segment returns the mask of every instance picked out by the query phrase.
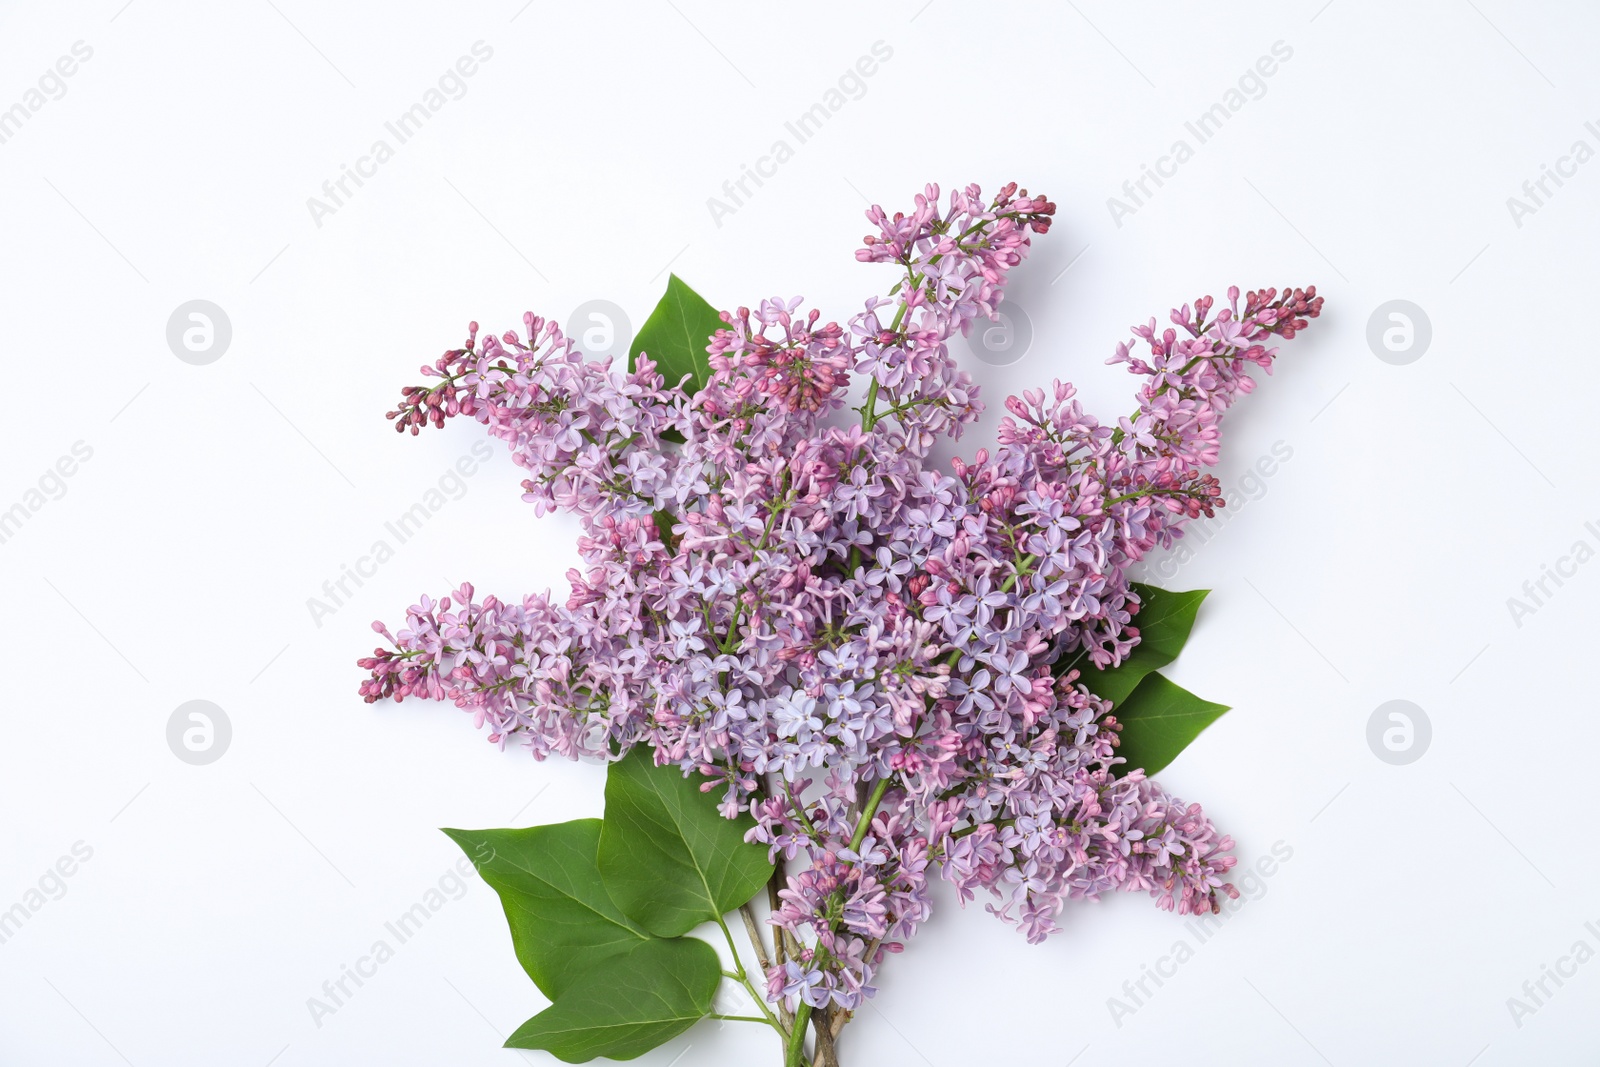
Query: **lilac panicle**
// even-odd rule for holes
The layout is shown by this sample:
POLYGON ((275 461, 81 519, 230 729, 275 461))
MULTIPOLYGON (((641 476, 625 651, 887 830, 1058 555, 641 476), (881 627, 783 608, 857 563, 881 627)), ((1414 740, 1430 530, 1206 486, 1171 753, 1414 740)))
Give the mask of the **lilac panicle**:
POLYGON ((927 879, 937 872, 967 901, 983 890, 996 914, 1042 940, 1067 901, 1121 889, 1143 891, 1177 913, 1214 911, 1228 885, 1232 844, 1202 813, 1122 763, 1111 705, 1054 664, 1078 652, 1100 667, 1119 664, 1140 639, 1129 567, 1223 504, 1214 465, 1223 414, 1254 385, 1250 369, 1271 370, 1277 338, 1291 338, 1321 311, 1315 288, 1229 293, 1225 307, 1206 297, 1138 328, 1111 358, 1137 376, 1136 410, 1108 424, 1085 412, 1066 382, 1008 398, 996 445, 942 470, 929 457, 940 436, 958 437, 983 411, 978 387, 952 358, 950 342, 999 307, 1008 275, 1050 225, 1055 205, 1009 185, 987 202, 973 185, 942 198, 930 185, 908 213, 867 212, 874 229, 856 258, 894 267, 898 283, 841 326, 777 296, 723 315, 725 327, 709 340, 711 380, 691 396, 642 355, 631 372, 583 357, 555 324, 528 314, 521 332, 469 337, 428 368, 390 416, 402 432, 470 415, 509 447, 537 513, 564 508, 584 524, 568 595, 504 601, 464 585, 437 602, 424 596, 363 667, 366 700, 419 696, 456 703, 496 742, 548 756, 608 758, 637 744, 703 778, 729 816, 747 809, 775 860, 795 861, 772 919, 800 949, 767 974, 771 999, 856 1009, 885 953, 898 952, 931 911, 927 879), (859 420, 844 411, 864 391, 859 420))

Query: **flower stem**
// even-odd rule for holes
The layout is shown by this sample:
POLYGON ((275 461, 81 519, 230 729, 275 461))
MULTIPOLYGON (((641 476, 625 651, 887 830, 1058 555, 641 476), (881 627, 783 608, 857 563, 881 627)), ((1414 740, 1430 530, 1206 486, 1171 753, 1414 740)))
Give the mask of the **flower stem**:
POLYGON ((760 934, 753 911, 747 902, 738 909, 745 926, 746 931, 763 971, 770 969, 771 963, 765 946, 765 942, 760 934))
POLYGON ((871 431, 877 421, 875 411, 876 400, 879 389, 879 382, 875 376, 869 385, 866 399, 862 409, 862 428, 867 431, 871 431))
MULTIPOLYGON (((771 970, 773 957, 769 957, 764 939, 760 932, 754 911, 749 902, 739 908, 748 937, 755 951, 764 976, 771 970)), ((787 1041, 788 1032, 793 1023, 792 1015, 780 1001, 777 1007, 783 1037, 787 1041)), ((775 931, 779 936, 774 938, 775 958, 781 962, 782 952, 781 931, 775 931)))
POLYGON ((1016 569, 1011 576, 1006 579, 999 589, 1001 593, 1009 592, 1014 586, 1020 576, 1030 573, 1033 566, 1037 561, 1037 555, 1028 555, 1018 562, 1016 569))
POLYGON ((740 983, 763 1014, 764 1020, 779 1034, 780 1040, 788 1038, 788 1034, 767 1006, 764 997, 758 992, 750 981, 744 967, 736 944, 728 927, 719 915, 716 921, 726 940, 734 963, 735 972, 723 971, 723 976, 740 983))

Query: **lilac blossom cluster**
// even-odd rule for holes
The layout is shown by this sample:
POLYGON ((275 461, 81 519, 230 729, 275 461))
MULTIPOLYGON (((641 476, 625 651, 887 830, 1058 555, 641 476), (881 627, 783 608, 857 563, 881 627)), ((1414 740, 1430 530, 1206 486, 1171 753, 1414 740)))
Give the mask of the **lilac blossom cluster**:
POLYGON ((471 586, 411 607, 399 633, 374 625, 393 646, 363 660, 367 701, 416 695, 455 702, 500 745, 523 744, 536 756, 611 758, 637 744, 703 778, 729 817, 746 810, 782 873, 771 922, 780 930, 766 992, 800 1016, 857 1009, 885 953, 898 952, 930 913, 929 878, 937 872, 967 901, 986 891, 993 911, 1038 941, 1053 931, 1064 902, 1120 889, 1145 891, 1179 914, 1217 909, 1233 847, 1202 812, 1120 763, 1116 716, 1062 663, 1083 655, 1100 668, 1118 664, 1140 640, 1129 566, 1223 503, 1214 477, 1222 415, 1273 363, 1275 338, 1292 338, 1322 307, 1314 288, 1206 297, 1140 327, 1112 358, 1138 377, 1137 410, 1109 424, 1084 412, 1069 383, 1008 398, 996 447, 939 470, 929 453, 941 436, 956 437, 980 415, 979 389, 951 357, 950 342, 999 305, 1008 275, 1051 224, 1054 204, 1008 185, 987 202, 973 185, 942 198, 930 185, 909 213, 867 212, 875 229, 856 258, 897 268, 898 283, 841 327, 787 299, 722 314, 726 327, 709 340, 711 376, 697 391, 666 380, 646 354, 628 371, 585 359, 555 324, 528 314, 523 333, 477 336, 424 369, 430 383, 406 389, 394 418, 402 431, 468 414, 508 444, 537 513, 560 507, 584 523, 568 597, 479 598, 471 586))

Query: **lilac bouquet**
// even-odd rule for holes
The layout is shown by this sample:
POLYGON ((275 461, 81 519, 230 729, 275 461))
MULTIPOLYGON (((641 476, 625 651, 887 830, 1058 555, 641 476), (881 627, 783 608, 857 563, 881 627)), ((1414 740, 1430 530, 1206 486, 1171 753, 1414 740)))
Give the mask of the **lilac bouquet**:
POLYGON ((523 332, 469 336, 424 372, 390 417, 402 431, 472 416, 509 447, 536 515, 564 508, 584 523, 568 596, 478 597, 471 585, 411 607, 399 632, 374 626, 393 646, 362 660, 365 700, 419 696, 456 703, 500 746, 610 763, 605 819, 521 830, 451 831, 501 893, 521 961, 552 1002, 509 1042, 575 1060, 638 1055, 707 1015, 722 975, 741 984, 780 1039, 784 1064, 837 1064, 839 1031, 874 990, 877 970, 931 916, 930 878, 941 877, 1037 942, 1052 933, 1065 902, 1119 889, 1147 892, 1166 910, 1209 913, 1227 893, 1232 844, 1204 814, 1148 778, 1220 711, 1153 673, 1181 648, 1203 593, 1170 593, 1130 582, 1130 566, 1224 503, 1214 476, 1222 415, 1273 364, 1275 339, 1294 337, 1322 308, 1314 287, 1203 298, 1139 327, 1111 358, 1137 377, 1136 409, 1108 424, 1085 412, 1066 382, 1007 398, 996 446, 941 470, 929 456, 940 436, 958 437, 982 412, 978 389, 949 346, 1001 303, 1008 275, 1051 224, 1055 204, 1009 185, 987 201, 973 185, 947 197, 930 185, 908 213, 867 212, 874 229, 856 259, 892 268, 895 283, 842 326, 781 297, 719 315, 674 276, 625 369, 584 358, 554 322, 525 314, 523 332), (680 1007, 640 1019, 628 999, 595 1007, 618 983, 680 1007), (722 927, 735 961, 729 972, 687 931, 709 921, 722 927), (761 971, 751 979, 722 916, 739 911, 761 971), (609 922, 576 937, 556 912, 581 906, 609 922))

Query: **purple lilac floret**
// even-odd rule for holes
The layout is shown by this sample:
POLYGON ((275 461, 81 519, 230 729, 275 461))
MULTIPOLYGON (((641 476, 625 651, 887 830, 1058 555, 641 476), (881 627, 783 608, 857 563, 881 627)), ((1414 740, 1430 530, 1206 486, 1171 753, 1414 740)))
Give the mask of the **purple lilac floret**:
POLYGON ((940 470, 929 453, 940 436, 958 437, 980 414, 979 388, 950 355, 950 342, 1000 305, 1007 276, 1050 225, 1056 205, 1008 185, 990 202, 972 185, 942 200, 930 185, 909 214, 868 211, 875 229, 856 258, 897 268, 898 285, 840 326, 779 297, 730 313, 709 345, 711 381, 691 396, 642 354, 631 372, 583 357, 555 323, 527 314, 522 333, 479 336, 444 354, 390 416, 401 431, 471 415, 509 446, 536 512, 570 510, 584 523, 568 597, 478 598, 471 585, 411 607, 398 634, 373 624, 393 646, 362 660, 365 700, 419 696, 455 702, 497 743, 560 756, 606 759, 641 743, 719 793, 724 814, 752 813, 755 839, 790 870, 771 923, 792 935, 790 958, 767 974, 770 998, 855 1010, 886 953, 898 952, 930 913, 929 876, 937 871, 966 902, 986 890, 992 911, 1038 941, 1050 934, 1066 901, 1121 889, 1146 892, 1177 913, 1217 911, 1235 857, 1207 816, 1122 763, 1112 707, 1054 664, 1080 653, 1100 668, 1120 663, 1140 640, 1130 566, 1224 503, 1213 476, 1223 413, 1254 385, 1251 366, 1271 372, 1275 338, 1290 338, 1322 309, 1314 287, 1203 298, 1136 329, 1111 360, 1139 377, 1136 412, 1107 424, 1084 412, 1068 383, 1007 398, 996 447, 940 470), (858 420, 844 413, 852 388, 867 395, 858 420))

